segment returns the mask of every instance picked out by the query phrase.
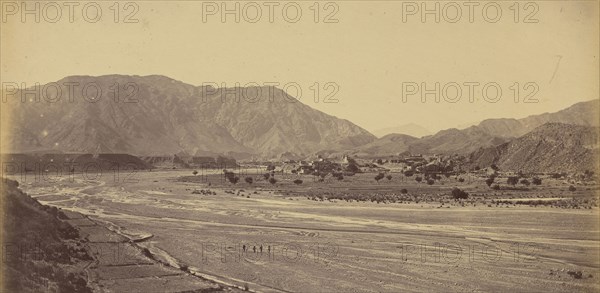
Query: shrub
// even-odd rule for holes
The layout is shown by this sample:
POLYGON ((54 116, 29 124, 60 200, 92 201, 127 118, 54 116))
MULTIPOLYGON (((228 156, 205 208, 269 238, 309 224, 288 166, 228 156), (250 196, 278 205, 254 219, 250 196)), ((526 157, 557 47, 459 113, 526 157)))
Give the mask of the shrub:
POLYGON ((269 184, 270 183, 274 185, 276 182, 277 184, 277 180, 273 177, 272 176, 269 180, 269 184))
POLYGON ((404 188, 399 191, 403 194, 407 194, 408 192, 408 190, 404 188))
POLYGON ((542 183, 542 179, 537 177, 535 177, 532 179, 532 183, 535 185, 541 185, 542 183))
POLYGON ((493 187, 494 190, 500 190, 500 186, 497 184, 496 183, 493 187))
POLYGON ((451 193, 453 198, 456 199, 467 199, 468 197, 468 193, 458 188, 454 188, 451 193))
POLYGON ((246 177, 245 180, 245 182, 249 183, 247 184, 252 184, 253 182, 253 178, 251 177, 246 177))
POLYGON ((573 192, 576 191, 576 188, 572 185, 569 186, 569 191, 573 192))
POLYGON ((511 176, 507 178, 507 184, 515 186, 513 185, 516 185, 519 181, 519 177, 517 176, 511 176))
POLYGON ((527 179, 523 179, 519 182, 522 184, 528 186, 530 185, 530 183, 527 179))
POLYGON ((461 178, 458 179, 458 181, 462 183, 463 182, 465 182, 465 179, 461 177, 461 178))
POLYGON ((379 180, 383 179, 385 175, 382 173, 380 173, 373 178, 378 182, 379 182, 379 180))
POLYGON ((488 187, 492 187, 491 186, 494 182, 494 177, 490 177, 485 180, 487 181, 485 181, 488 186, 488 187))
POLYGON ((393 179, 392 178, 392 175, 388 175, 385 177, 389 180, 393 179))
POLYGON ((427 182, 428 185, 433 185, 435 183, 434 179, 428 179, 427 182))
POLYGON ((423 179, 422 177, 418 176, 415 178, 416 181, 420 183, 423 179))
POLYGON ((297 185, 299 185, 303 183, 304 182, 300 179, 297 179, 292 182, 295 183, 297 185))
POLYGON ((191 173, 195 176, 198 174, 198 171, 195 170, 191 173))
POLYGON ((239 177, 237 176, 232 176, 228 177, 228 179, 230 183, 235 184, 239 181, 239 177))

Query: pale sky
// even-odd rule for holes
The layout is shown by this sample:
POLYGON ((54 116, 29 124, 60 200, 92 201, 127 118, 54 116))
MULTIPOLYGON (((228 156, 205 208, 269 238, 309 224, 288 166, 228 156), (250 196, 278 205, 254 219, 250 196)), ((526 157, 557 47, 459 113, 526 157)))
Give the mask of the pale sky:
MULTIPOLYGON (((47 83, 71 75, 94 75, 117 74, 141 75, 160 74, 195 85, 207 82, 224 82, 229 86, 254 82, 298 83, 304 92, 301 101, 326 113, 349 120, 370 131, 414 122, 434 131, 467 124, 489 118, 512 117, 516 118, 563 109, 574 103, 598 98, 599 60, 598 1, 536 1, 537 9, 519 1, 519 22, 515 23, 513 1, 498 2, 503 12, 497 23, 489 23, 482 16, 482 6, 487 2, 477 2, 473 23, 468 20, 468 7, 462 6, 462 15, 457 23, 445 22, 443 10, 440 23, 435 23, 431 14, 423 24, 418 13, 403 20, 403 1, 341 1, 326 7, 321 1, 319 22, 315 24, 313 1, 298 1, 302 14, 297 23, 287 23, 282 15, 283 1, 274 7, 274 20, 270 22, 266 2, 257 2, 263 14, 256 23, 246 22, 243 16, 254 17, 254 8, 241 1, 241 22, 235 23, 233 14, 223 23, 219 12, 204 19, 202 1, 132 1, 139 9, 133 16, 139 23, 123 23, 124 17, 135 9, 120 4, 119 22, 115 24, 113 1, 99 3, 103 15, 97 23, 86 22, 82 17, 83 2, 74 9, 74 21, 69 23, 67 7, 63 7, 61 16, 56 23, 49 23, 56 11, 41 1, 40 23, 35 23, 33 15, 27 15, 23 24, 19 10, 12 16, 13 2, 2 0, 2 14, 7 22, 0 22, 1 44, 0 77, 3 82, 47 83), (443 86, 449 83, 479 82, 474 102, 468 102, 468 88, 462 86, 462 98, 456 103, 428 101, 422 104, 419 95, 409 96, 406 102, 402 101, 402 82, 426 83, 431 89, 437 81, 443 86), (519 82, 521 99, 534 88, 522 89, 528 81, 537 84, 536 103, 514 103, 511 85, 519 82), (483 84, 496 82, 503 91, 499 103, 484 102, 480 92, 483 84), (340 88, 334 97, 340 102, 327 104, 322 100, 332 89, 322 89, 327 82, 335 82, 340 88), (310 87, 317 81, 321 86, 321 100, 316 104, 310 87), (338 23, 323 23, 323 19, 332 12, 338 23), (538 23, 523 23, 524 18, 531 13, 538 23)), ((454 16, 454 7, 444 6, 448 2, 439 2, 449 18, 454 16)), ((294 9, 288 7, 289 17, 294 18, 294 9)), ((488 9, 488 16, 494 17, 494 9, 488 9)), ((87 13, 93 18, 94 10, 90 8, 87 13)), ((234 2, 228 2, 228 7, 233 8, 234 2)))

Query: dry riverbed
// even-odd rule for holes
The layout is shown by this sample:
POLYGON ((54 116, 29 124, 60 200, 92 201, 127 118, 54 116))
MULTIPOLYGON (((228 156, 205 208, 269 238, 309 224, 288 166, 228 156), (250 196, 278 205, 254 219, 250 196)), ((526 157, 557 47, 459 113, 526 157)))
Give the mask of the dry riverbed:
POLYGON ((226 188, 194 182, 183 182, 177 179, 190 171, 141 172, 137 182, 117 182, 107 176, 95 180, 65 179, 55 183, 41 182, 22 182, 21 187, 42 203, 81 213, 119 233, 136 239, 136 245, 147 250, 159 261, 221 283, 259 291, 348 292, 449 291, 508 291, 591 292, 599 290, 598 208, 582 209, 563 209, 518 205, 510 208, 484 205, 456 205, 440 207, 439 203, 408 203, 380 204, 372 202, 318 201, 260 188, 249 189, 242 185, 226 188), (211 191, 203 194, 191 193, 199 189, 211 191))

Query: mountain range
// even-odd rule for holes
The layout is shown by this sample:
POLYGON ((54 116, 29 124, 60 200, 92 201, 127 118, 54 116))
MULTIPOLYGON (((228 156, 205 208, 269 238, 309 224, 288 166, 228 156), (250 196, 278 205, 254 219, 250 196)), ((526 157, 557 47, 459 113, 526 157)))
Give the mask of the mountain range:
POLYGON ((18 93, 9 100, 11 133, 2 145, 3 150, 98 153, 126 153, 138 155, 160 155, 184 153, 191 155, 212 155, 223 154, 236 157, 267 156, 288 152, 307 154, 325 149, 340 150, 351 148, 373 141, 375 137, 367 131, 346 120, 340 119, 313 109, 289 96, 283 90, 273 87, 259 87, 218 89, 207 86, 194 86, 163 76, 137 76, 110 75, 101 77, 81 76, 70 76, 57 82, 61 94, 49 87, 47 100, 59 100, 51 104, 42 98, 40 102, 27 100, 21 103, 18 93), (95 103, 89 98, 95 96, 96 88, 89 86, 84 100, 83 87, 89 84, 95 85, 103 91, 95 103), (115 100, 115 84, 120 89, 119 100, 115 100), (74 91, 69 92, 69 84, 78 84, 74 91), (126 99, 131 94, 132 98, 126 99))
POLYGON ((559 123, 595 127, 600 126, 599 114, 600 104, 599 99, 575 104, 568 108, 557 112, 530 116, 520 119, 487 119, 476 125, 463 129, 452 128, 440 131, 433 135, 423 137, 419 139, 403 135, 391 134, 364 145, 354 148, 351 153, 358 155, 395 155, 406 152, 421 154, 469 154, 482 148, 495 146, 508 142, 529 132, 546 123, 559 123), (397 143, 399 139, 403 143, 397 143))
MULTIPOLYGON (((142 156, 158 156, 180 154, 195 156, 211 156, 224 155, 236 158, 263 158, 302 157, 317 153, 340 155, 379 156, 397 155, 404 152, 424 154, 473 154, 473 159, 485 161, 483 154, 496 153, 490 160, 509 165, 514 144, 521 145, 520 137, 525 137, 547 123, 557 123, 578 126, 569 130, 575 133, 588 131, 586 127, 598 127, 600 102, 596 100, 578 103, 559 112, 534 115, 520 119, 488 119, 465 129, 448 129, 419 138, 404 134, 389 134, 379 138, 349 121, 320 112, 287 95, 283 90, 273 87, 214 88, 210 86, 194 86, 160 75, 143 76, 108 75, 99 77, 87 76, 70 76, 42 88, 48 87, 46 100, 37 101, 28 94, 22 102, 19 92, 13 94, 2 109, 3 120, 8 117, 11 132, 4 136, 1 147, 4 152, 124 153, 142 156), (84 85, 94 84, 103 91, 95 100, 85 99, 95 95, 96 88, 90 87, 84 96, 84 85), (74 90, 67 85, 77 85, 74 90), (47 100, 58 100, 51 103, 47 100)), ((523 151, 534 150, 530 147, 522 147, 523 151)), ((555 136, 554 144, 561 141, 555 136)), ((564 146, 576 147, 575 143, 564 146)), ((548 130, 548 135, 556 133, 548 130)))

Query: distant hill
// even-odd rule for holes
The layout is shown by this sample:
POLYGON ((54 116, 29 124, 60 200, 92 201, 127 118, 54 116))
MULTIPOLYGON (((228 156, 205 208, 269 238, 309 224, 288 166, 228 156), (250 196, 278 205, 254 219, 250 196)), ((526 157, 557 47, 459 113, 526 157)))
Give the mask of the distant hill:
POLYGON ((384 128, 373 131, 373 134, 380 138, 385 136, 389 134, 403 134, 415 137, 421 137, 433 134, 429 130, 422 126, 418 125, 414 123, 404 124, 399 126, 391 127, 384 128))
MULTIPOLYGON (((234 89, 221 90, 210 87, 194 86, 163 76, 137 76, 110 75, 101 77, 83 76, 71 76, 57 82, 62 93, 60 101, 54 103, 30 101, 20 102, 18 97, 10 99, 2 114, 10 114, 11 133, 2 143, 3 152, 19 153, 29 151, 95 153, 125 153, 147 156, 173 155, 183 153, 195 156, 213 156, 220 154, 247 158, 251 155, 273 157, 286 152, 309 154, 324 149, 340 149, 351 148, 371 142, 376 138, 367 131, 346 120, 340 119, 311 108, 292 98, 280 89, 271 87, 238 88, 240 100, 235 101, 234 89), (83 98, 82 89, 85 84, 96 84, 103 90, 98 102, 89 102, 83 98), (123 99, 136 88, 135 102, 127 103, 123 99), (114 102, 114 85, 120 85, 120 102, 114 102), (66 83, 79 83, 72 97, 66 83), (136 87, 125 88, 128 83, 136 87)), ((56 98, 56 90, 50 90, 50 98, 56 98)), ((94 88, 88 91, 95 94, 94 88)))
POLYGON ((370 155, 370 156, 396 154, 406 151, 423 154, 468 154, 477 150, 502 144, 521 136, 546 123, 552 122, 595 127, 599 127, 600 100, 591 101, 578 103, 566 109, 553 113, 534 115, 521 119, 487 119, 477 125, 462 129, 453 128, 440 131, 433 135, 426 136, 418 139, 406 140, 399 142, 391 140, 386 136, 378 139, 368 144, 355 148, 351 153, 370 155), (378 155, 377 151, 384 151, 378 155))
POLYGON ((383 137, 376 140, 370 143, 355 148, 352 152, 353 155, 362 156, 370 156, 375 155, 380 156, 397 155, 405 151, 409 151, 410 147, 410 144, 420 139, 412 136, 402 134, 388 134, 383 137))
POLYGON ((546 172, 569 172, 591 170, 595 170, 598 157, 598 128, 589 126, 573 125, 561 123, 547 123, 520 137, 503 144, 493 147, 483 148, 472 153, 468 158, 473 166, 485 167, 495 164, 503 171, 546 172))
POLYGON ((600 100, 591 100, 593 101, 581 102, 573 105, 563 110, 553 113, 546 113, 537 115, 533 115, 520 119, 488 119, 481 122, 478 127, 493 136, 508 137, 519 137, 546 123, 559 123, 597 127, 600 126, 600 120, 599 116, 600 106, 600 100))

